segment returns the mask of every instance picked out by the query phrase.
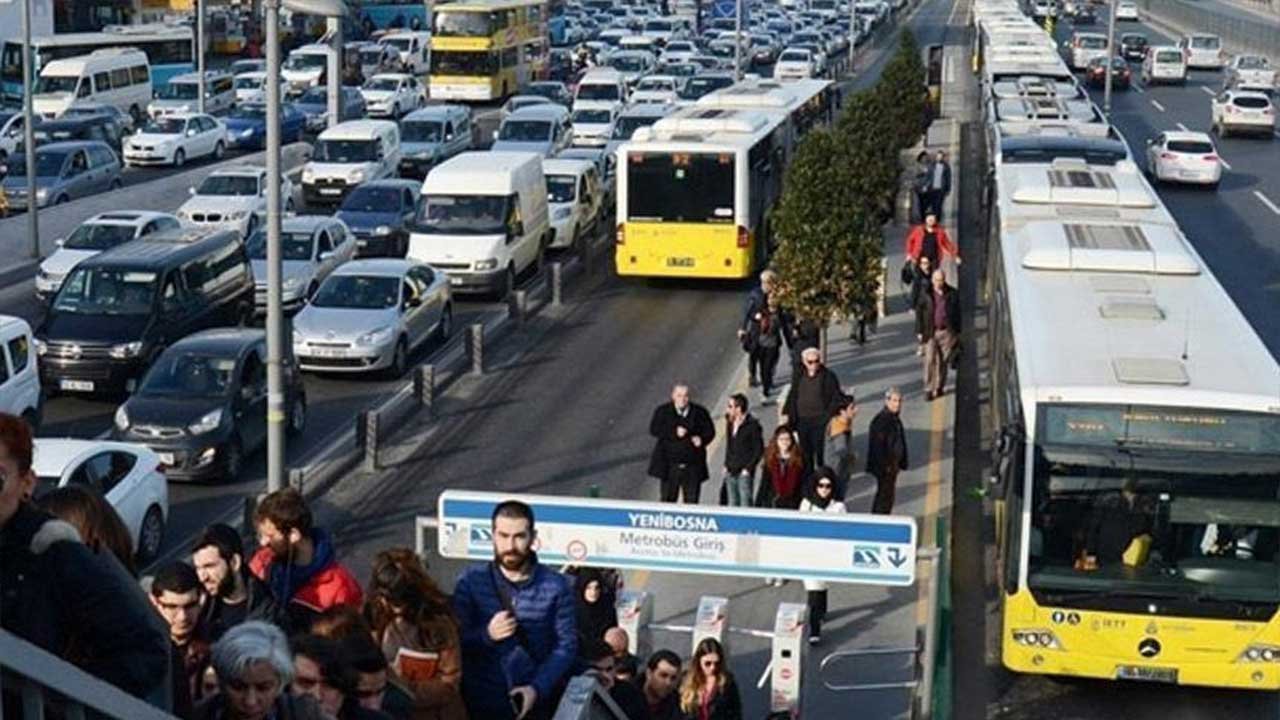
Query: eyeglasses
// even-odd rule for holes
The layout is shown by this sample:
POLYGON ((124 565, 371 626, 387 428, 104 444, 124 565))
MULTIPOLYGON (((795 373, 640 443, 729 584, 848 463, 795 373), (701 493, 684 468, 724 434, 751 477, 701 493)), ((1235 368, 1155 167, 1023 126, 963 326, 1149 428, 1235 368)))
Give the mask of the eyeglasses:
POLYGON ((817 482, 817 488, 831 488, 833 487, 832 483, 828 482, 817 482))

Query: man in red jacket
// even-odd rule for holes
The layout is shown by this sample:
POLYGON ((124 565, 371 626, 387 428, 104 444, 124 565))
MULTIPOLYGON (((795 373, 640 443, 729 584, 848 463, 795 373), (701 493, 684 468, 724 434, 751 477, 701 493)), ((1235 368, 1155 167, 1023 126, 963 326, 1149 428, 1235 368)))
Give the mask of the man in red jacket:
POLYGON ((317 615, 334 606, 343 605, 359 608, 363 602, 363 591, 353 575, 337 562, 330 536, 322 529, 312 527, 312 516, 301 494, 292 487, 269 494, 261 501, 255 512, 255 524, 261 546, 250 561, 250 570, 268 586, 278 606, 287 608, 288 627, 284 629, 291 634, 307 631, 317 615))
POLYGON ((930 213, 925 216, 925 224, 913 226, 906 238, 906 256, 913 265, 922 257, 928 257, 932 268, 941 268, 940 262, 945 254, 951 256, 957 265, 961 263, 958 248, 939 224, 935 214, 930 213))

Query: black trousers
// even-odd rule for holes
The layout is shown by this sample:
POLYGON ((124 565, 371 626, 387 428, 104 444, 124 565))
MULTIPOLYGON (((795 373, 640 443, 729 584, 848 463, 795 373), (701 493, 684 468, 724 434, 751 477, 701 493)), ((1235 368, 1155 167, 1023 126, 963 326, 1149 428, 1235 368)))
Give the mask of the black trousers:
POLYGON ((827 605, 828 595, 827 590, 821 590, 807 591, 807 597, 809 630, 810 636, 820 636, 821 632, 821 626, 827 612, 827 605))
POLYGON ((827 423, 826 418, 807 418, 801 417, 794 419, 794 425, 801 449, 804 455, 806 471, 811 473, 824 464, 825 434, 827 423))
POLYGON ((692 504, 698 504, 700 500, 701 479, 698 474, 696 466, 692 464, 672 464, 668 466, 666 476, 661 481, 661 502, 677 502, 683 493, 683 503, 692 504))
POLYGON ((754 367, 759 367, 759 376, 763 391, 765 395, 771 394, 774 386, 775 373, 780 357, 780 348, 776 346, 766 347, 757 345, 753 352, 750 360, 754 367))
POLYGON ((939 190, 928 190, 923 195, 924 199, 923 214, 934 214, 940 222, 943 218, 942 211, 945 198, 945 194, 939 190))
POLYGON ((877 490, 874 498, 871 513, 876 514, 891 514, 895 503, 896 487, 896 480, 899 472, 896 467, 881 470, 874 473, 877 481, 877 490))

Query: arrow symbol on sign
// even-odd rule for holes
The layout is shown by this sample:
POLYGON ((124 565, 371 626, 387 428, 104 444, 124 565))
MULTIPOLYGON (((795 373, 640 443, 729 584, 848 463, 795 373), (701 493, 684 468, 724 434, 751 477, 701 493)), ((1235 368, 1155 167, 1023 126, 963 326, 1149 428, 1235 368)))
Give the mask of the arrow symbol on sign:
POLYGON ((907 559, 900 548, 894 547, 895 548, 890 548, 886 555, 887 558, 894 567, 900 567, 907 559))

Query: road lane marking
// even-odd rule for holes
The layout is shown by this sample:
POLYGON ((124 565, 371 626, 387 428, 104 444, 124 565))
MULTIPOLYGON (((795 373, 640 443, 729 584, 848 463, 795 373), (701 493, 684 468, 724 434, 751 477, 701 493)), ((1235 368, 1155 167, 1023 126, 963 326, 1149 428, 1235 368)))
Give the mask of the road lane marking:
POLYGON ((1231 165, 1222 157, 1219 152, 1218 158, 1221 165, 1227 170, 1232 170, 1231 165))
POLYGON ((1278 206, 1260 191, 1254 190, 1253 194, 1276 215, 1280 216, 1280 206, 1278 206))
POLYGON ((1180 122, 1178 124, 1177 122, 1177 127, 1183 131, 1189 131, 1188 127, 1184 124, 1180 122))
POLYGON ((1133 89, 1140 93, 1144 93, 1146 92, 1142 85, 1135 83, 1132 84, 1133 89))
POLYGON ((1152 99, 1150 101, 1153 107, 1154 107, 1161 112, 1165 112, 1166 108, 1156 100, 1152 99))
POLYGON ((1215 96, 1217 93, 1212 89, 1207 86, 1202 85, 1198 87, 1202 90, 1202 91, 1211 96, 1215 96))

